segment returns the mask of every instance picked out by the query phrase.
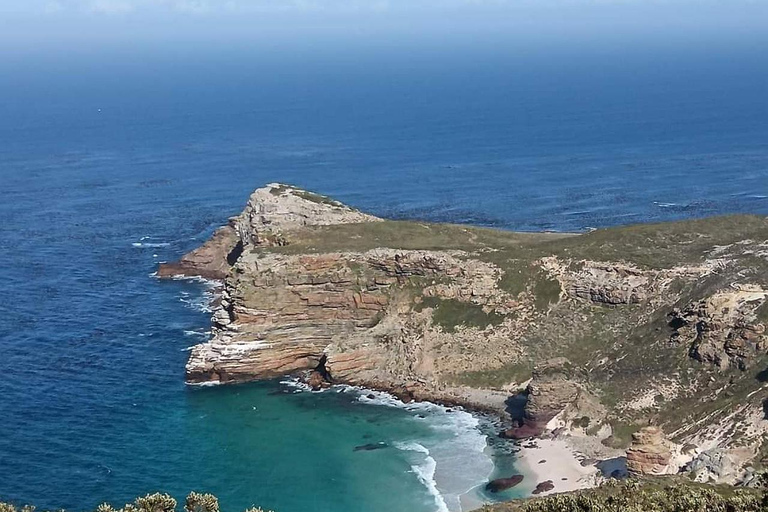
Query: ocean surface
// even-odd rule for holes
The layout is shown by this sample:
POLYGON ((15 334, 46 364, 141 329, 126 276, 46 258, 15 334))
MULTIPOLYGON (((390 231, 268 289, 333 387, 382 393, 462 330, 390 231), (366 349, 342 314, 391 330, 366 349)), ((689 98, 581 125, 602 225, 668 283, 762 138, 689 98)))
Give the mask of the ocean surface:
POLYGON ((120 504, 148 491, 168 491, 180 499, 190 490, 214 492, 228 512, 256 504, 282 512, 452 512, 483 495, 474 489, 493 472, 511 472, 510 460, 487 446, 483 422, 466 413, 428 405, 404 406, 384 396, 346 388, 311 394, 286 381, 217 388, 187 388, 182 382, 188 347, 206 338, 210 289, 202 282, 159 281, 152 276, 158 262, 179 258, 242 208, 251 190, 271 181, 286 182, 327 194, 379 216, 477 224, 507 229, 580 231, 595 227, 742 212, 768 214, 768 54, 761 45, 724 47, 694 45, 649 49, 496 47, 471 49, 308 49, 278 56, 265 49, 179 48, 154 53, 108 50, 68 55, 0 56, 0 498, 52 508, 89 509, 104 501, 120 504), (357 446, 379 443, 380 449, 354 451, 357 446))

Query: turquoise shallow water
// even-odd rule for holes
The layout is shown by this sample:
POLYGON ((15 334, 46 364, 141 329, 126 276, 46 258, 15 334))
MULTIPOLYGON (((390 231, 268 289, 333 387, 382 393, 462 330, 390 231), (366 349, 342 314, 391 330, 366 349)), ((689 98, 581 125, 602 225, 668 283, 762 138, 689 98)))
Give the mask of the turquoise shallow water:
POLYGON ((479 436, 466 415, 361 403, 355 393, 298 393, 277 383, 195 390, 182 384, 187 347, 204 339, 209 320, 202 283, 160 282, 150 276, 158 262, 180 257, 241 209, 252 189, 272 181, 284 181, 324 193, 381 216, 470 223, 512 229, 584 230, 591 227, 739 212, 768 214, 768 101, 768 54, 756 45, 724 48, 708 40, 705 51, 695 45, 626 52, 601 46, 533 51, 500 44, 492 48, 390 51, 308 48, 295 54, 273 55, 269 51, 213 48, 191 54, 183 48, 158 50, 150 56, 96 49, 90 54, 0 57, 0 414, 0 497, 50 508, 90 509, 104 500, 120 503, 146 492, 164 489, 180 498, 193 488, 218 493, 227 512, 257 503, 284 512, 436 512, 442 505, 430 491, 431 472, 446 503, 490 471, 479 436), (354 452, 354 446, 383 441, 386 449, 354 452))
MULTIPOLYGON (((405 405, 380 394, 368 399, 368 391, 340 387, 315 394, 290 385, 274 382, 228 388, 190 389, 185 395, 185 408, 159 415, 148 431, 173 429, 182 441, 173 473, 159 478, 160 487, 179 494, 192 487, 203 487, 220 496, 223 505, 234 510, 256 503, 278 510, 300 510, 308 506, 320 511, 355 510, 362 502, 371 511, 418 510, 458 510, 458 497, 476 487, 493 468, 490 459, 483 452, 485 439, 476 429, 477 421, 468 414, 425 404, 405 405), (206 481, 200 482, 200 466, 205 466, 206 481), (369 451, 360 447, 380 444, 384 447, 369 451)), ((109 470, 126 473, 144 473, 143 462, 109 470)), ((468 492, 476 500, 477 492, 468 492)))

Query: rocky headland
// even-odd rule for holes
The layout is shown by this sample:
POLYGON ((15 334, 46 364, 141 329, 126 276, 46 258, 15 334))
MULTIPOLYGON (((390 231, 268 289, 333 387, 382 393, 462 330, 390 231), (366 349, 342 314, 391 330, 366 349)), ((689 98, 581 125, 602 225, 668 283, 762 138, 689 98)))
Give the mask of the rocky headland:
MULTIPOLYGON (((197 276, 222 281, 221 299, 213 313, 213 337, 192 349, 186 369, 188 383, 234 383, 299 374, 315 388, 341 383, 386 390, 405 400, 431 400, 495 412, 506 420, 502 436, 518 440, 545 437, 565 439, 583 455, 584 466, 622 460, 632 473, 673 473, 695 469, 709 481, 742 482, 765 462, 764 440, 768 434, 768 356, 768 219, 755 216, 735 216, 653 225, 619 227, 582 234, 518 233, 465 226, 384 220, 320 195, 282 184, 271 184, 252 193, 243 212, 219 229, 208 242, 173 263, 160 265, 158 276, 197 276), (715 465, 727 460, 727 470, 715 465)), ((557 481, 540 486, 542 492, 559 489, 557 481)))

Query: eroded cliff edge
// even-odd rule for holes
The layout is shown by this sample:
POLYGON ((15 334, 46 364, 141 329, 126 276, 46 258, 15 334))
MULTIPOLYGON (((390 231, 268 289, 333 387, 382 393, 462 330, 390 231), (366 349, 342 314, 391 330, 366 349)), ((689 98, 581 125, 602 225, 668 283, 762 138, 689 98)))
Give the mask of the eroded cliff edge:
POLYGON ((527 398, 518 422, 504 434, 522 439, 555 430, 602 441, 602 446, 627 447, 633 434, 649 423, 662 426, 671 438, 669 464, 651 466, 669 472, 717 452, 736 461, 729 476, 707 472, 705 477, 726 481, 743 476, 745 461, 761 464, 765 419, 768 305, 768 220, 759 216, 739 216, 608 229, 580 235, 516 233, 464 226, 381 220, 328 198, 285 185, 272 184, 253 192, 243 212, 217 231, 207 244, 159 270, 160 276, 183 275, 223 279, 222 301, 213 314, 213 338, 193 348, 187 367, 188 382, 240 382, 311 371, 313 386, 333 381, 391 390, 403 397, 426 398, 503 409, 508 398, 522 389, 527 398))

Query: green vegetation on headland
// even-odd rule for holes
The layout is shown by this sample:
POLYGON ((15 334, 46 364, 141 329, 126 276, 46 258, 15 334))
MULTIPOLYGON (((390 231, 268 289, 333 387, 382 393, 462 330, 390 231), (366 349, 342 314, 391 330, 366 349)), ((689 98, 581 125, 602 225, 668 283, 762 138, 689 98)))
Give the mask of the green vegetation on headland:
POLYGON ((281 184, 270 190, 270 193, 275 196, 279 196, 290 191, 291 194, 311 202, 337 207, 343 207, 343 204, 326 196, 293 187, 289 185, 281 184))
MULTIPOLYGON (((391 221, 313 226, 291 232, 288 236, 290 242, 287 246, 255 249, 295 254, 364 251, 382 247, 406 250, 460 250, 479 253, 489 261, 500 264, 504 268, 545 256, 603 261, 624 261, 648 268, 664 268, 687 263, 701 263, 714 246, 724 246, 749 239, 756 240, 764 239, 768 233, 768 223, 764 217, 753 215, 731 215, 711 218, 654 224, 643 224, 606 228, 576 236, 570 233, 524 233, 461 225, 408 221, 391 221)), ((525 273, 523 268, 515 271, 525 273)))
POLYGON ((695 483, 678 477, 659 477, 640 480, 612 481, 597 488, 549 496, 544 498, 516 501, 484 507, 481 512, 763 512, 768 511, 768 490, 715 486, 695 483))
POLYGON ((433 309, 433 323, 440 326, 447 332, 455 332, 456 328, 461 325, 483 329, 491 325, 497 325, 504 321, 504 316, 494 312, 485 312, 482 307, 476 304, 463 302, 453 299, 444 299, 437 297, 426 297, 422 301, 416 308, 417 312, 427 307, 433 309))
MULTIPOLYGON (((615 447, 627 447, 631 434, 651 418, 681 438, 706 417, 724 417, 732 410, 758 400, 768 357, 758 349, 742 368, 736 358, 719 366, 693 357, 693 337, 675 337, 675 329, 670 322, 673 311, 689 308, 739 284, 768 288, 768 261, 765 244, 768 239, 768 219, 753 215, 732 215, 693 220, 612 227, 582 234, 558 233, 524 233, 468 226, 411 221, 390 221, 308 226, 285 232, 286 244, 252 248, 254 253, 277 253, 287 255, 360 254, 382 248, 404 251, 431 251, 452 254, 456 259, 486 263, 499 270, 495 278, 498 291, 509 295, 504 304, 481 304, 479 300, 457 297, 421 296, 422 287, 453 282, 444 276, 410 276, 399 285, 412 287, 414 311, 431 308, 432 325, 448 336, 474 328, 484 340, 468 347, 465 339, 436 344, 445 352, 458 352, 471 363, 483 357, 484 364, 467 364, 439 376, 446 382, 484 388, 500 389, 529 380, 534 366, 554 356, 563 356, 585 371, 581 380, 608 410, 607 417, 590 425, 597 432, 601 423, 613 425, 615 434, 605 443, 615 447), (637 298, 611 303, 609 295, 621 293, 622 288, 639 290, 637 298), (506 345, 490 334, 509 329, 506 345), (645 393, 652 393, 653 400, 637 401, 645 393), (555 267, 544 266, 546 259, 555 267)), ((728 342, 728 354, 750 353, 749 342, 762 347, 762 342, 745 341, 746 348, 728 342)), ((754 323, 768 323, 768 301, 756 311, 754 323)), ((730 340, 741 339, 736 325, 733 336, 726 333, 728 326, 714 334, 730 340)), ((358 260, 352 265, 361 275, 373 270, 358 260)), ((689 317, 691 326, 700 320, 689 317)))

